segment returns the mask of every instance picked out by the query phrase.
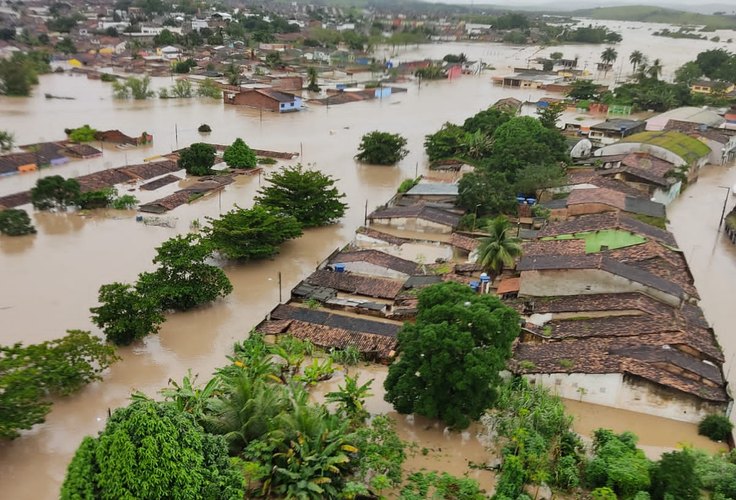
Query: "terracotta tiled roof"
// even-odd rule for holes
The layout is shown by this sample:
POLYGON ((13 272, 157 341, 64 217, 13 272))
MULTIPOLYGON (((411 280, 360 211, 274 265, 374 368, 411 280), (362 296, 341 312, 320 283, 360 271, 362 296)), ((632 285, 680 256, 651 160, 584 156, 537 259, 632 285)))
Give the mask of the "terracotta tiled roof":
POLYGON ((626 197, 624 193, 604 188, 595 188, 591 189, 575 189, 571 191, 567 199, 567 206, 579 204, 599 203, 611 206, 622 210, 626 209, 625 201, 626 197))
POLYGON ((602 172, 579 172, 568 174, 568 185, 590 184, 598 187, 620 192, 630 196, 640 197, 648 195, 647 193, 630 185, 623 181, 602 176, 602 172))
POLYGON ((386 322, 381 322, 360 317, 349 316, 317 310, 301 307, 297 307, 289 305, 279 305, 270 313, 271 319, 279 319, 283 320, 290 319, 308 323, 312 323, 342 329, 348 331, 362 333, 367 333, 395 338, 402 325, 386 322))
POLYGON ((595 341, 582 341, 575 339, 534 343, 517 343, 511 367, 517 373, 586 373, 590 374, 623 373, 640 377, 659 385, 693 395, 705 400, 723 402, 729 400, 724 387, 724 382, 720 369, 676 349, 676 345, 668 349, 662 339, 654 336, 628 337, 602 338, 595 341), (525 360, 531 363, 520 363, 525 360))
POLYGON ((376 250, 367 250, 345 251, 339 253, 332 258, 330 264, 357 262, 364 262, 394 270, 407 275, 411 275, 416 273, 419 266, 414 262, 404 259, 376 250))
POLYGON ((693 279, 686 261, 681 253, 670 249, 654 241, 649 241, 642 244, 634 245, 606 252, 610 256, 618 261, 636 266, 660 277, 676 283, 682 287, 690 296, 699 297, 693 283, 693 279))
POLYGON ((456 233, 452 233, 450 241, 451 245, 460 249, 470 252, 474 251, 478 247, 480 243, 477 239, 466 236, 456 233))
POLYGON ((381 219, 406 218, 416 218, 455 228, 459 223, 461 216, 458 214, 437 208, 428 206, 424 203, 419 203, 407 206, 396 206, 388 207, 376 210, 368 216, 368 220, 381 219))
POLYGON ((520 278, 508 278, 501 281, 496 291, 497 295, 502 295, 508 293, 514 292, 518 292, 520 288, 520 278))
POLYGON ((171 174, 165 176, 155 180, 147 183, 140 186, 140 189, 150 191, 158 189, 161 187, 172 183, 181 180, 179 177, 171 174))
POLYGON ((547 255, 585 255, 585 240, 577 238, 575 239, 547 240, 535 240, 527 241, 522 244, 522 255, 526 256, 547 255))
POLYGON ((575 218, 548 224, 540 230, 538 237, 543 237, 611 229, 620 229, 651 238, 670 246, 677 247, 673 234, 632 218, 620 213, 606 213, 581 216, 575 218))
POLYGON ((306 279, 305 281, 313 285, 331 288, 340 291, 353 294, 379 298, 392 299, 401 291, 403 285, 402 281, 391 280, 364 276, 348 272, 337 272, 326 270, 318 270, 306 279))

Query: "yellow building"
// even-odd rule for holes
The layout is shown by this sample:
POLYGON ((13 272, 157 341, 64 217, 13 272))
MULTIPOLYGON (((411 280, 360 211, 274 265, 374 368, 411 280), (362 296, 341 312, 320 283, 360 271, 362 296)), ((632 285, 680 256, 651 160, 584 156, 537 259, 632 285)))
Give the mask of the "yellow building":
POLYGON ((697 80, 691 84, 690 88, 692 93, 707 94, 711 94, 717 92, 727 94, 735 90, 736 86, 732 83, 720 81, 702 80, 697 80))

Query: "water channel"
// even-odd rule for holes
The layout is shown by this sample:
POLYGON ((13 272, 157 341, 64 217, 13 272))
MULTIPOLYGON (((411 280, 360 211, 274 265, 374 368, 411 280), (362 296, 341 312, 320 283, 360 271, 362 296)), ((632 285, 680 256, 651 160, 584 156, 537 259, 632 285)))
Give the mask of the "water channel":
MULTIPOLYGON (((21 99, 0 98, 0 128, 14 132, 18 144, 63 139, 63 129, 87 123, 98 129, 115 128, 134 136, 145 130, 154 135, 153 146, 125 151, 106 148, 103 157, 75 162, 36 173, 0 178, 0 196, 32 187, 40 175, 74 176, 136 162, 202 140, 226 144, 241 136, 252 147, 303 153, 303 161, 339 178, 339 188, 346 192, 350 208, 341 224, 309 231, 298 240, 287 243, 275 259, 248 265, 224 265, 235 289, 228 298, 202 310, 169 315, 159 334, 120 351, 123 360, 114 365, 101 383, 92 384, 74 396, 56 402, 46 421, 13 442, 0 444, 0 489, 4 498, 56 499, 68 462, 82 438, 103 428, 108 409, 124 405, 133 389, 153 394, 171 378, 180 379, 189 368, 204 379, 223 362, 234 341, 242 338, 279 301, 277 274, 282 272, 284 296, 331 251, 348 242, 362 221, 366 200, 369 210, 391 198, 401 180, 426 171, 422 145, 424 135, 436 131, 445 121, 459 122, 503 97, 512 96, 522 100, 543 96, 543 92, 515 91, 492 86, 489 74, 409 86, 409 91, 383 100, 313 108, 295 114, 273 115, 205 100, 126 102, 112 100, 109 84, 76 76, 58 74, 43 76, 32 97, 21 99), (396 167, 364 166, 352 160, 361 135, 376 129, 402 133, 408 138, 409 156, 396 167), (208 123, 214 131, 204 138, 195 131, 201 123, 208 123), (45 100, 44 93, 77 98, 73 100, 45 100)), ((229 210, 234 204, 249 207, 262 179, 256 176, 239 178, 222 193, 178 208, 165 216, 174 228, 150 226, 135 222, 135 212, 32 214, 39 233, 33 237, 0 238, 0 343, 35 343, 61 336, 66 329, 91 329, 88 308, 95 305, 98 286, 114 281, 133 281, 139 273, 150 269, 155 247, 171 236, 188 231, 191 222, 229 210)), ((714 322, 731 365, 736 351, 736 339, 725 334, 730 327, 728 302, 736 275, 736 250, 717 234, 716 227, 724 192, 716 187, 736 182, 736 170, 712 170, 670 208, 672 228, 691 262, 708 320, 714 322)), ((417 453, 410 466, 440 468, 459 475, 467 470, 467 461, 484 461, 485 451, 472 432, 461 435, 446 434, 434 423, 397 416, 400 433, 432 451, 427 457, 417 453)), ((536 49, 495 45, 445 44, 406 49, 399 57, 407 59, 463 52, 497 66, 499 72, 508 72, 508 66, 523 66, 536 49)), ((716 43, 689 41, 676 51, 672 47, 683 40, 651 38, 646 24, 624 29, 620 55, 645 46, 652 57, 662 57, 666 72, 716 43)), ((656 450, 674 446, 681 434, 694 441, 694 428, 658 419, 649 422, 657 430, 650 438, 647 428, 637 427, 643 446, 656 450)), ((579 45, 554 47, 567 55, 596 60, 602 46, 579 45)), ((600 409, 574 403, 582 431, 599 417, 588 418, 600 409)), ((609 421, 619 431, 635 425, 641 415, 620 413, 609 421)), ((389 412, 389 406, 377 395, 368 404, 372 412, 389 412)), ((141 197, 145 202, 177 189, 174 184, 141 197)), ((491 474, 471 471, 487 489, 493 484, 491 474)), ((386 369, 367 367, 379 388, 386 369)), ((170 79, 155 79, 156 86, 171 85, 170 79)))

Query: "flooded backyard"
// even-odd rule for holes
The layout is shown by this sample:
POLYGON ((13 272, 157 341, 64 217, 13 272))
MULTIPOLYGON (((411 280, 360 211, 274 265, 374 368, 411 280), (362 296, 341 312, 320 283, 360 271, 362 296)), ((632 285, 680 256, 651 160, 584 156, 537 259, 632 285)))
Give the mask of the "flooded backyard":
MULTIPOLYGON (((125 151, 105 147, 104 156, 24 175, 0 178, 0 196, 31 188, 40 175, 76 176, 144 160, 199 141, 228 144, 239 136, 254 148, 303 153, 302 161, 338 178, 350 207, 341 224, 307 231, 300 239, 286 243, 276 258, 253 264, 224 266, 235 290, 226 299, 199 310, 169 315, 159 334, 118 351, 123 360, 113 365, 102 382, 90 385, 74 396, 57 401, 46 421, 13 442, 0 444, 0 486, 4 498, 56 498, 68 462, 82 438, 103 428, 108 410, 124 405, 134 389, 151 394, 191 369, 205 380, 225 359, 235 341, 243 338, 279 301, 278 273, 282 275, 283 298, 331 252, 349 242, 363 220, 366 201, 369 211, 391 198, 401 180, 426 172, 423 138, 448 121, 457 123, 506 96, 534 100, 544 92, 495 88, 488 74, 409 86, 409 91, 386 99, 310 109, 287 115, 270 114, 200 99, 185 100, 113 101, 109 84, 69 75, 45 75, 31 99, 0 98, 1 127, 13 132, 18 144, 62 139, 64 128, 88 124, 97 129, 118 129, 130 135, 154 134, 153 146, 125 151), (361 135, 374 129, 400 133, 407 137, 410 155, 396 167, 362 166, 353 160, 361 135), (205 137, 196 132, 199 124, 208 123, 213 131, 205 137), (67 96, 76 100, 45 100, 44 93, 67 96)), ((133 282, 138 274, 151 269, 156 246, 176 234, 187 232, 193 220, 202 222, 237 205, 249 208, 263 178, 241 176, 221 193, 182 206, 164 216, 170 228, 136 223, 134 211, 31 215, 39 233, 30 237, 0 238, 0 343, 39 342, 63 336, 66 329, 96 329, 89 320, 89 308, 96 304, 98 286, 115 281, 133 282)), ((736 382, 736 370, 732 370, 736 349, 731 310, 736 272, 736 249, 716 230, 726 187, 736 183, 736 169, 712 168, 669 209, 670 226, 689 261, 707 318, 714 326, 725 351, 729 381, 736 382)), ((361 379, 374 378, 374 395, 368 402, 369 411, 394 415, 401 437, 418 442, 420 451, 409 461, 410 471, 425 467, 477 478, 487 490, 494 484, 491 472, 468 469, 468 462, 485 462, 489 457, 473 428, 462 435, 445 433, 438 424, 395 414, 380 395, 386 367, 367 367, 361 379)), ((583 434, 601 425, 636 431, 647 452, 655 454, 682 441, 696 441, 695 425, 620 413, 571 401, 568 407, 579 415, 575 428, 583 434)), ((522 66, 536 49, 491 45, 444 44, 411 48, 398 57, 409 59, 463 52, 508 72, 508 66, 522 66)), ((703 50, 723 45, 698 41, 673 48, 680 40, 651 38, 645 28, 623 30, 624 41, 618 49, 621 57, 646 43, 648 55, 663 58, 665 74, 703 50)), ((554 49, 596 61, 602 46, 557 46, 554 49)), ((408 246, 404 258, 435 257, 432 244, 408 246)), ((145 202, 177 190, 176 184, 139 197, 145 202)), ((342 381, 338 377, 318 389, 327 393, 342 381)), ((156 79, 156 86, 171 85, 170 79, 156 79)))

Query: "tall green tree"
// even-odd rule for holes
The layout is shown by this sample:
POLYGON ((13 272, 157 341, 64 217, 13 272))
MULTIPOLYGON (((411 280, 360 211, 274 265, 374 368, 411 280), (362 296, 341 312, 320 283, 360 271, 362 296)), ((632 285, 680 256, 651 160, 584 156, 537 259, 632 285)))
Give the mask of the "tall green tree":
POLYGON ((69 465, 61 492, 61 500, 85 498, 118 499, 122 498, 177 499, 214 499, 241 500, 244 495, 243 477, 229 461, 224 439, 204 432, 191 415, 179 411, 169 404, 150 401, 135 401, 127 407, 116 410, 109 419, 104 429, 97 438, 86 437, 69 465))
MULTIPOLYGON (((433 162, 440 160, 452 158, 458 155, 462 152, 466 136, 466 132, 464 128, 454 124, 447 122, 436 133, 425 136, 424 147, 430 161, 433 162)), ((469 125, 470 129, 474 125, 469 125)))
POLYGON ((36 230, 32 223, 30 218, 25 210, 21 209, 6 209, 0 211, 0 234, 4 234, 10 236, 21 236, 36 233, 36 230))
POLYGON ((651 484, 649 475, 650 463, 643 451, 636 447, 637 438, 634 434, 627 432, 618 435, 607 429, 599 429, 594 432, 594 439, 593 443, 594 457, 588 464, 585 473, 586 481, 591 488, 600 487, 610 487, 620 496, 628 498, 640 491, 647 491, 651 484))
POLYGON ((489 108, 489 109, 481 111, 464 121, 462 128, 469 133, 481 132, 487 136, 491 137, 497 128, 508 121, 513 117, 512 115, 496 108, 489 108))
POLYGON ((10 59, 4 59, 0 60, 0 94, 4 94, 10 96, 29 96, 32 86, 38 83, 38 68, 34 63, 32 56, 30 54, 14 53, 10 59))
POLYGON ((558 121, 566 107, 565 103, 549 103, 546 107, 538 108, 537 111, 538 118, 544 127, 549 129, 556 130, 558 121))
POLYGON ((226 258, 244 260, 250 260, 270 257, 278 253, 279 245, 287 240, 299 237, 303 232, 300 224, 295 217, 288 215, 275 214, 260 205, 256 205, 250 209, 236 208, 216 219, 207 218, 210 224, 204 231, 213 248, 226 258))
POLYGON ((489 235, 481 239, 478 249, 478 263, 483 267, 484 271, 488 272, 495 276, 501 273, 504 267, 509 267, 514 265, 515 259, 521 256, 522 250, 520 238, 511 235, 514 229, 508 219, 502 215, 492 220, 483 230, 489 235))
POLYGON ((384 386, 386 390, 385 399, 399 412, 405 414, 415 413, 431 418, 438 418, 453 428, 465 428, 495 402, 501 372, 511 354, 511 343, 519 334, 518 314, 513 310, 502 304, 497 297, 485 294, 478 295, 465 285, 448 282, 427 287, 419 293, 418 311, 416 323, 406 323, 399 334, 399 356, 390 367, 384 386))
POLYGON ((208 175, 212 173, 212 167, 215 161, 215 150, 214 146, 204 143, 193 143, 187 148, 181 151, 179 156, 178 163, 179 167, 186 170, 187 174, 198 176, 208 175))
POLYGON ((318 78, 318 74, 315 67, 308 67, 308 76, 309 82, 307 88, 308 91, 315 92, 320 92, 320 88, 317 82, 318 78))
POLYGON ((363 135, 356 157, 359 161, 371 164, 384 165, 393 165, 405 157, 409 153, 406 148, 407 140, 399 134, 393 134, 386 132, 374 131, 363 135))
POLYGON ((666 500, 670 498, 675 498, 679 500, 697 500, 701 498, 700 489, 702 483, 699 476, 696 472, 696 460, 694 455, 687 450, 664 453, 655 465, 651 474, 652 478, 651 491, 653 500, 666 500))
POLYGON ((39 210, 49 210, 54 209, 63 211, 69 206, 75 204, 80 193, 80 184, 74 179, 64 179, 62 176, 56 175, 42 178, 37 180, 36 184, 30 191, 31 201, 34 207, 39 210))
POLYGON ((224 152, 223 159, 228 166, 232 168, 254 168, 258 162, 255 154, 251 148, 240 138, 237 138, 224 152))
POLYGON ((112 346, 105 345, 101 340, 87 332, 72 329, 62 338, 38 344, 24 345, 20 343, 10 346, 0 345, 0 418, 0 439, 12 439, 18 437, 20 430, 29 429, 34 425, 43 422, 52 405, 51 398, 70 395, 92 381, 100 380, 103 372, 118 359, 112 346))
POLYGON ((132 285, 120 283, 113 283, 100 286, 98 298, 101 305, 90 309, 92 321, 104 332, 108 340, 118 345, 127 345, 152 333, 156 333, 165 319, 155 298, 142 295, 132 285))
POLYGON ((269 185, 259 190, 255 199, 257 203, 274 213, 286 216, 292 216, 304 227, 317 227, 335 222, 344 216, 347 205, 341 201, 345 197, 345 193, 340 193, 335 185, 336 181, 333 177, 317 170, 305 169, 299 164, 295 166, 285 167, 267 177, 269 185))
POLYGON ((487 169, 480 169, 466 174, 459 180, 457 205, 476 215, 510 213, 516 209, 515 191, 513 185, 509 183, 505 175, 499 172, 492 172, 487 169))
POLYGON ((136 287, 143 296, 154 299, 163 310, 188 310, 226 296, 233 291, 232 284, 222 269, 206 262, 211 255, 212 251, 207 242, 192 233, 185 236, 177 236, 166 241, 157 250, 153 263, 159 266, 154 272, 140 274, 136 287))

